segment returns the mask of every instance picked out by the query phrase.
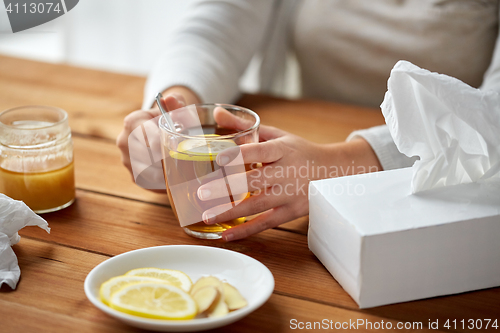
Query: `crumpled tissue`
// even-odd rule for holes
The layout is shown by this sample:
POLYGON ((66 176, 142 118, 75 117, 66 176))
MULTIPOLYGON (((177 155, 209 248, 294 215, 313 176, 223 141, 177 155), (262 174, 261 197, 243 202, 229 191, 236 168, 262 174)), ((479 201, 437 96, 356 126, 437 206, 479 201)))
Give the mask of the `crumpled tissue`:
POLYGON ((18 265, 17 257, 11 247, 20 241, 19 230, 26 226, 37 226, 45 230, 50 234, 50 229, 47 222, 42 218, 33 212, 24 202, 14 200, 3 194, 0 194, 0 287, 5 283, 14 290, 20 277, 20 269, 18 265))
POLYGON ((455 78, 422 69, 406 61, 399 61, 392 70, 388 83, 388 89, 381 107, 391 134, 399 151, 410 157, 419 155, 420 159, 413 165, 412 189, 413 193, 440 187, 500 178, 500 93, 493 91, 485 91, 474 88, 455 78))

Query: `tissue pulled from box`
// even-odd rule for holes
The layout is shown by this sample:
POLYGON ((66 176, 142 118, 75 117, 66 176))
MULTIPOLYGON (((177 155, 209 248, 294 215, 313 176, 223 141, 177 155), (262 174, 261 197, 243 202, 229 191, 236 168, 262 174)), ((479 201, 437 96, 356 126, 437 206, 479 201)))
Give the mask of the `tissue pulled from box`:
POLYGON ((17 258, 11 246, 19 242, 20 238, 18 231, 26 226, 37 226, 50 233, 50 229, 47 222, 42 218, 34 213, 24 202, 14 200, 5 195, 0 193, 0 288, 4 282, 14 290, 20 277, 20 270, 18 264, 17 258))
POLYGON ((412 189, 413 193, 440 187, 500 178, 500 93, 493 91, 485 91, 474 88, 455 78, 422 69, 406 61, 399 61, 392 70, 388 82, 388 89, 381 107, 388 127, 399 151, 410 157, 419 155, 420 159, 413 165, 412 189))

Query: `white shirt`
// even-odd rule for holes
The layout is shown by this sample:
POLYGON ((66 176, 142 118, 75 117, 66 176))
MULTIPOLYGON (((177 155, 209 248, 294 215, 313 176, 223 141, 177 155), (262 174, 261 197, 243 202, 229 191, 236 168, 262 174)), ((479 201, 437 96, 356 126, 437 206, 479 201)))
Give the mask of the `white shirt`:
MULTIPOLYGON (((240 94, 238 81, 255 53, 260 54, 262 61, 260 72, 260 87, 262 92, 279 93, 283 84, 286 54, 291 51, 295 53, 300 65, 303 97, 376 107, 382 102, 391 68, 399 59, 407 60, 423 68, 456 77, 473 86, 500 91, 499 0, 487 0, 293 0, 203 0, 195 3, 179 26, 166 43, 171 46, 154 67, 148 78, 145 90, 144 108, 149 108, 156 93, 174 85, 188 86, 205 102, 233 103, 240 94)), ((370 143, 385 170, 409 166, 415 161, 399 153, 385 125, 352 133, 347 140, 360 136, 370 143)))

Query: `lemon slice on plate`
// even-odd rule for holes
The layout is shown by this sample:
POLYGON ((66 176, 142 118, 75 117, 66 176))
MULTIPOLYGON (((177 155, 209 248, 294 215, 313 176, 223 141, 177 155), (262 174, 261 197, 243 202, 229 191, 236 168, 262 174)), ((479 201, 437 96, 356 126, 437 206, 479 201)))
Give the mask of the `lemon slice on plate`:
POLYGON ((130 271, 125 274, 127 276, 136 276, 147 277, 164 280, 168 281, 171 284, 187 292, 189 292, 191 288, 192 284, 190 277, 181 271, 169 269, 151 268, 138 268, 130 271))
POLYGON ((181 289, 171 285, 163 283, 140 282, 127 285, 112 295, 110 301, 110 307, 119 311, 142 317, 159 319, 178 320, 185 320, 194 318, 197 313, 197 306, 194 300, 186 292, 181 289))
POLYGON ((177 151, 170 151, 169 153, 171 157, 178 160, 197 161, 213 161, 219 153, 228 148, 236 146, 236 143, 232 140, 227 139, 221 140, 211 140, 206 137, 216 137, 216 134, 209 134, 202 136, 198 139, 187 139, 179 143, 177 147, 177 151))
POLYGON ((100 300, 107 305, 109 305, 109 301, 112 295, 113 294, 120 289, 129 284, 140 282, 150 282, 163 283, 170 284, 170 282, 166 280, 162 280, 154 278, 137 276, 129 276, 123 275, 121 276, 113 277, 102 284, 99 291, 100 300))

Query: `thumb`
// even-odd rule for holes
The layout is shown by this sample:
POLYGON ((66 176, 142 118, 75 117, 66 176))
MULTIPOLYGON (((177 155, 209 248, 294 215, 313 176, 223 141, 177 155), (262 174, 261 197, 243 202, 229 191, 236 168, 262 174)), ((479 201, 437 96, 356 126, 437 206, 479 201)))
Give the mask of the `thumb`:
POLYGON ((168 111, 176 110, 177 109, 186 106, 186 101, 184 97, 184 96, 178 93, 171 93, 164 97, 163 101, 164 105, 168 111))
POLYGON ((253 120, 247 119, 242 118, 235 115, 222 107, 216 107, 213 112, 214 119, 219 126, 224 128, 240 130, 240 131, 245 130, 251 127, 255 123, 253 120))
MULTIPOLYGON (((214 108, 214 118, 218 125, 225 128, 235 129, 240 130, 244 130, 250 128, 254 123, 254 121, 236 116, 227 110, 221 107, 214 108)), ((260 125, 259 130, 259 135, 260 141, 265 141, 278 138, 283 136, 288 133, 275 127, 270 126, 260 125)))

